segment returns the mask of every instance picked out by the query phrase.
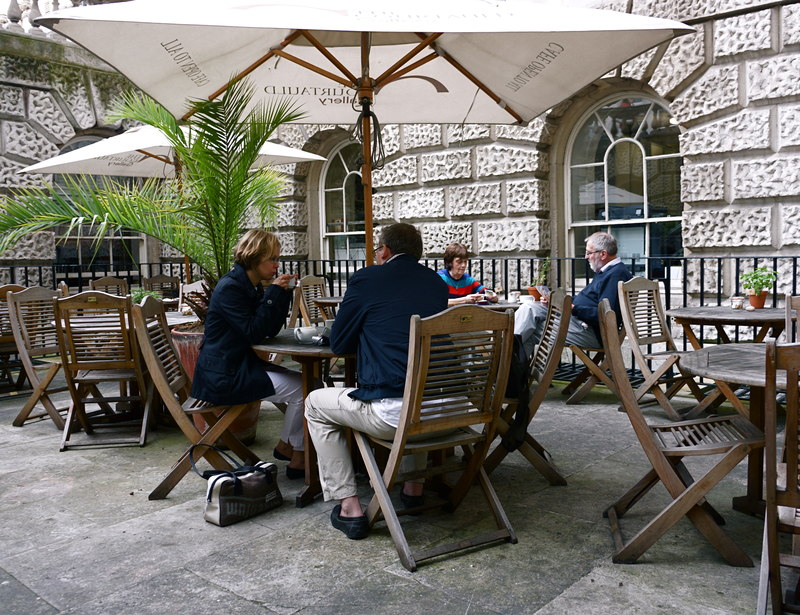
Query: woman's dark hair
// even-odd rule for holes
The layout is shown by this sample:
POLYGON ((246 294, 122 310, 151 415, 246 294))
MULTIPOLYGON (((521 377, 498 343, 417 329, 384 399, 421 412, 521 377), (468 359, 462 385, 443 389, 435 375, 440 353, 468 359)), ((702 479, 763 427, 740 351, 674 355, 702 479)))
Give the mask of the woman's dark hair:
POLYGON ((466 247, 460 243, 454 242, 447 246, 444 252, 444 267, 449 271, 455 258, 468 259, 468 252, 466 247))
POLYGON ((410 255, 416 260, 421 259, 423 248, 421 234, 417 228, 410 224, 404 223, 397 223, 382 228, 380 236, 379 243, 389 248, 390 252, 394 255, 404 253, 410 255))

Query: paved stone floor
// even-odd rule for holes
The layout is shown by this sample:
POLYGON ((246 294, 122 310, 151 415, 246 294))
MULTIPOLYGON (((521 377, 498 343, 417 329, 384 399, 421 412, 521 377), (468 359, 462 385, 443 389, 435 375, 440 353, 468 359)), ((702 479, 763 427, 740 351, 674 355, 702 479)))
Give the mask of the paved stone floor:
MULTIPOLYGON (((281 488, 288 502, 273 512, 224 529, 203 521, 204 480, 189 474, 166 500, 151 502, 146 497, 185 447, 178 431, 166 427, 152 433, 146 446, 58 451, 59 435, 51 422, 32 423, 18 429, 10 425, 24 397, 5 397, 0 407, 0 614, 193 614, 214 612, 244 614, 411 614, 415 613, 512 614, 751 614, 755 610, 762 521, 731 510, 731 496, 743 493, 746 475, 742 464, 708 498, 727 519, 727 530, 754 560, 756 568, 728 567, 687 521, 680 522, 634 565, 613 565, 611 535, 601 511, 644 473, 647 464, 626 419, 606 391, 593 392, 582 405, 566 406, 555 387, 531 426, 534 433, 551 452, 568 479, 567 487, 551 487, 515 452, 493 474, 494 483, 520 541, 435 560, 411 574, 400 565, 387 530, 381 525, 364 541, 348 541, 328 523, 332 504, 320 501, 300 510, 292 505, 298 485, 281 475, 281 488)), ((488 524, 480 494, 475 491, 457 512, 402 519, 412 544, 433 544, 452 535, 488 524)), ((270 459, 282 416, 270 404, 263 405, 255 451, 270 459)), ((629 536, 649 520, 668 500, 660 486, 622 520, 629 536)))

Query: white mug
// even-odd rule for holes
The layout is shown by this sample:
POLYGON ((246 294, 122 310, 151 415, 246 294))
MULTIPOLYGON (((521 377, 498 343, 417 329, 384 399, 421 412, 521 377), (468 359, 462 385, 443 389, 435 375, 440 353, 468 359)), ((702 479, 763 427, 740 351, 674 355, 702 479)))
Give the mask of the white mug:
POLYGON ((323 335, 330 337, 332 330, 333 325, 335 321, 334 319, 326 319, 324 323, 324 330, 323 335))
POLYGON ((509 301, 512 303, 519 303, 521 294, 520 291, 511 291, 509 294, 509 301))
POLYGON ((308 344, 312 343, 312 338, 316 335, 318 335, 318 330, 316 326, 308 326, 304 327, 299 327, 294 329, 294 336, 296 340, 300 343, 304 344, 308 344))

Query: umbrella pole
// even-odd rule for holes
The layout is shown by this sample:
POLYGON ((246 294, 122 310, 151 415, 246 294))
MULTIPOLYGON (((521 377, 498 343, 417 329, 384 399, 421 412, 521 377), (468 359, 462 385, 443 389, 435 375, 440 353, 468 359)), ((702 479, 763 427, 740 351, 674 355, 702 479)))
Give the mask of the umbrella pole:
POLYGON ((372 197, 372 176, 371 153, 371 118, 370 109, 371 99, 367 96, 362 96, 361 100, 362 110, 360 120, 362 124, 362 182, 364 207, 366 266, 373 265, 373 220, 372 197))

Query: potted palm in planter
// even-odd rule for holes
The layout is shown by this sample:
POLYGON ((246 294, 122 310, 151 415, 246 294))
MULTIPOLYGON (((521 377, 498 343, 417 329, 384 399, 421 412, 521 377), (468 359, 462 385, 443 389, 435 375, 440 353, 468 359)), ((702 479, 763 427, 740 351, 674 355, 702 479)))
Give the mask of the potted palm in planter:
POLYGON ((742 287, 746 290, 750 304, 753 308, 760 309, 764 307, 769 290, 774 284, 777 279, 777 272, 764 267, 759 267, 750 272, 741 275, 740 280, 742 287))
POLYGON ((550 258, 546 257, 540 264, 537 272, 533 279, 531 284, 528 288, 528 293, 537 301, 541 300, 542 294, 539 287, 544 286, 547 284, 548 275, 550 266, 550 258))
MULTIPOLYGON (((125 229, 143 233, 157 239, 184 254, 202 269, 205 290, 190 304, 202 322, 206 315, 206 308, 216 283, 233 266, 233 250, 242 233, 253 226, 272 227, 278 212, 278 200, 285 181, 280 173, 270 168, 251 170, 256 164, 261 148, 280 125, 303 117, 288 99, 249 108, 255 90, 244 79, 230 87, 216 101, 193 101, 188 108, 192 118, 187 136, 173 116, 152 99, 137 93, 126 94, 117 104, 109 120, 132 119, 158 128, 167 136, 175 152, 176 179, 171 181, 152 178, 137 186, 115 182, 107 178, 99 182, 88 176, 65 177, 65 188, 24 188, 0 199, 0 253, 31 233, 66 224, 83 229, 84 234, 91 233, 98 242, 110 232, 125 229)), ((185 366, 191 376, 194 364, 185 366)))

